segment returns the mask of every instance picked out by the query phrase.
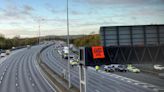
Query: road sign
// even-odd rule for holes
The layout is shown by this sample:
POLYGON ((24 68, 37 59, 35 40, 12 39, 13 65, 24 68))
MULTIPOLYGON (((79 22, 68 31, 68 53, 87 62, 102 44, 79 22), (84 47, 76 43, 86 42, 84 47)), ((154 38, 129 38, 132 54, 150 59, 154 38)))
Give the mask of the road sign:
POLYGON ((104 50, 102 46, 96 46, 92 47, 92 52, 94 60, 95 59, 100 59, 105 58, 104 51, 104 50))

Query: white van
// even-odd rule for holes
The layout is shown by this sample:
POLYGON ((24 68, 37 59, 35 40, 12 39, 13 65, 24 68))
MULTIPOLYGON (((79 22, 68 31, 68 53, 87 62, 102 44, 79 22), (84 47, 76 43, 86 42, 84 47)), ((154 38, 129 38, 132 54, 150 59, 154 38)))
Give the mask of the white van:
POLYGON ((6 50, 6 55, 9 55, 10 54, 10 50, 6 50))

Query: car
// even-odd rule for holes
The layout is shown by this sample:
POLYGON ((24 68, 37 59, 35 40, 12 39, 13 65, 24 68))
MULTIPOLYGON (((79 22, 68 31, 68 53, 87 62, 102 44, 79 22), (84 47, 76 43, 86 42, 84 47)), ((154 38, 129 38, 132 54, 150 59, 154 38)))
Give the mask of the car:
POLYGON ((70 63, 73 67, 74 66, 79 64, 77 63, 80 62, 75 59, 70 59, 70 63))
POLYGON ((111 64, 110 66, 116 69, 118 68, 119 64, 111 64))
POLYGON ((6 50, 6 55, 9 55, 11 51, 10 50, 6 50))
POLYGON ((126 72, 127 70, 126 66, 124 65, 117 65, 119 66, 115 69, 118 71, 122 72, 126 72))
POLYGON ((139 69, 131 65, 128 65, 127 70, 134 73, 139 73, 141 71, 139 69))
POLYGON ((164 66, 160 65, 154 65, 154 69, 157 70, 164 70, 164 66))
POLYGON ((114 72, 115 70, 115 68, 113 66, 107 65, 105 66, 104 67, 104 71, 109 72, 114 72))
POLYGON ((5 57, 6 55, 6 54, 3 50, 0 55, 0 57, 5 57))
MULTIPOLYGON (((68 54, 64 54, 63 57, 64 59, 68 59, 68 54)), ((74 58, 74 55, 69 55, 69 58, 72 59, 74 58)))
POLYGON ((32 47, 29 45, 27 45, 27 49, 30 49, 32 47))

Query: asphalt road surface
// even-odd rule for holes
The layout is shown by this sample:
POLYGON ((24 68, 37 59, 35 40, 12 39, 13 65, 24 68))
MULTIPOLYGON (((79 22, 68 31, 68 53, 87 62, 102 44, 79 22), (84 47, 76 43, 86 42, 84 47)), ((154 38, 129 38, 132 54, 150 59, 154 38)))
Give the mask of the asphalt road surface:
MULTIPOLYGON (((159 87, 159 86, 148 83, 147 83, 140 81, 139 81, 129 78, 110 73, 106 73, 102 71, 98 71, 98 72, 94 69, 90 67, 86 69, 87 73, 87 92, 157 92, 164 88, 159 87)), ((57 73, 62 76, 63 74, 67 69, 67 60, 62 59, 60 55, 58 53, 56 48, 55 50, 55 46, 51 46, 43 51, 42 55, 42 59, 44 63, 48 65, 51 69, 57 73)), ((71 67, 71 81, 73 85, 79 88, 79 70, 77 66, 73 66, 75 67, 71 67)))
POLYGON ((42 76, 41 74, 36 67, 36 56, 37 54, 43 46, 35 46, 30 49, 25 48, 20 50, 15 50, 17 51, 12 52, 12 54, 6 57, 7 58, 3 60, 2 58, 0 61, 0 92, 53 92, 55 91, 46 81, 42 76))
POLYGON ((148 83, 161 87, 161 88, 164 87, 164 79, 162 79, 157 76, 151 74, 141 73, 143 72, 139 73, 135 73, 129 72, 125 73, 121 72, 114 72, 114 74, 115 74, 129 78, 130 78, 140 81, 148 83))

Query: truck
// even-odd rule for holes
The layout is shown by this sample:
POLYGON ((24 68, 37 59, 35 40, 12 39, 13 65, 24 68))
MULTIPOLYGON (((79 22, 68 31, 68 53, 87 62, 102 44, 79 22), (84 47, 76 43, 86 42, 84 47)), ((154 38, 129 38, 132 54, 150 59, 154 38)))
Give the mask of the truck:
POLYGON ((66 59, 64 58, 68 57, 69 48, 66 46, 64 46, 63 49, 63 53, 62 58, 66 59))

